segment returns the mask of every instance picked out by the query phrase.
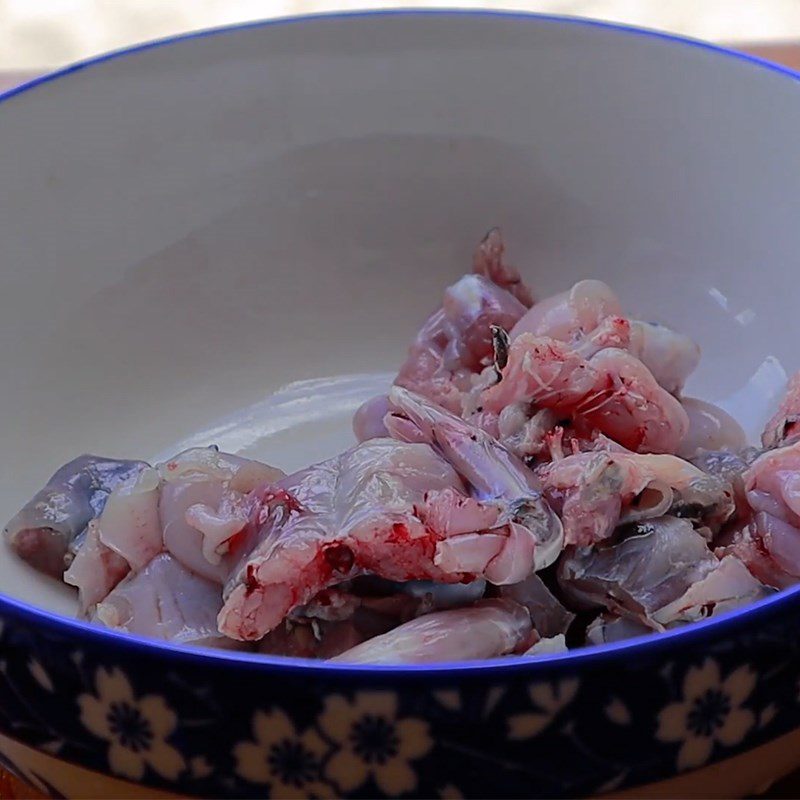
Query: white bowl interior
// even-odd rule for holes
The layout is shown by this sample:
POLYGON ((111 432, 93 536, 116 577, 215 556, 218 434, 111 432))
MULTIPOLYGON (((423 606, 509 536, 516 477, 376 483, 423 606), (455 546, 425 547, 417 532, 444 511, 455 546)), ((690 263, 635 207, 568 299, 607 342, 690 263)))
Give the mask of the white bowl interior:
MULTIPOLYGON (((334 453, 351 441, 349 417, 358 402, 388 382, 418 324, 437 303, 445 285, 469 267, 471 248, 490 225, 502 225, 511 256, 542 295, 592 275, 612 283, 632 311, 687 331, 703 345, 704 359, 690 392, 733 404, 750 430, 756 432, 788 371, 800 366, 795 287, 791 278, 800 250, 800 86, 789 77, 704 48, 635 33, 554 20, 503 16, 412 14, 308 19, 193 38, 111 59, 10 98, 0 108, 0 438, 5 453, 0 470, 0 513, 8 518, 61 463, 84 451, 152 459, 190 443, 212 443, 292 468, 334 453)), ((7 555, 0 562, 0 587, 9 594, 71 614, 72 597, 7 555)))

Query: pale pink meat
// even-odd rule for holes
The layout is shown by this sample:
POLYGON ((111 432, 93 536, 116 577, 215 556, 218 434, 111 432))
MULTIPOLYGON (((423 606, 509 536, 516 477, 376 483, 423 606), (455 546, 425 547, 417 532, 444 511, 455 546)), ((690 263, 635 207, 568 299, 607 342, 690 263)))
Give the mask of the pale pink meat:
POLYGON ((762 511, 778 517, 794 525, 800 525, 800 442, 767 452, 753 462, 744 476, 744 485, 750 505, 756 511, 762 511))
POLYGON ((766 425, 762 435, 762 444, 766 447, 772 448, 795 442, 800 436, 800 372, 798 372, 790 380, 784 397, 781 402, 778 410, 766 425))
POLYGON ((658 384, 644 365, 629 353, 609 348, 599 352, 586 363, 596 376, 595 390, 587 395, 573 411, 573 415, 593 430, 598 430, 631 450, 649 453, 674 453, 688 428, 687 415, 678 401, 658 384))
POLYGON ((238 549, 238 539, 244 533, 255 506, 252 494, 244 494, 228 488, 224 490, 221 498, 217 506, 200 503, 189 506, 184 515, 187 523, 202 534, 202 553, 206 562, 213 565, 223 564, 230 555, 238 549))
POLYGON ((63 576, 64 582, 77 588, 79 607, 82 614, 86 614, 116 586, 131 571, 127 561, 101 542, 97 520, 90 521, 76 554, 63 576))
POLYGON ((559 416, 554 410, 545 408, 534 411, 530 403, 521 402, 508 405, 493 419, 485 412, 487 418, 483 419, 478 415, 470 416, 470 421, 492 434, 509 449, 516 454, 527 457, 543 457, 549 454, 553 433, 559 426, 563 430, 559 416))
POLYGON ((717 550, 720 556, 731 554, 742 560, 754 576, 767 585, 780 589, 787 588, 800 582, 800 528, 780 518, 765 512, 757 512, 750 523, 735 532, 730 543, 717 550))
POLYGON ((465 413, 480 409, 479 425, 495 427, 502 442, 521 456, 539 458, 546 456, 546 436, 559 426, 569 428, 569 439, 578 444, 600 431, 629 448, 642 452, 674 452, 690 426, 687 416, 675 397, 699 361, 699 348, 689 338, 660 325, 624 318, 618 298, 606 284, 595 280, 583 280, 569 290, 534 304, 511 330, 500 363, 496 363, 499 379, 486 371, 464 404, 465 413))
POLYGON ((752 573, 762 581, 777 588, 784 588, 800 581, 800 440, 768 452, 755 459, 743 476, 744 488, 747 500, 754 513, 751 522, 738 530, 723 551, 737 556, 745 562, 752 573))
POLYGON ((660 386, 642 363, 625 351, 614 348, 602 349, 587 360, 566 344, 553 339, 523 333, 511 342, 507 362, 498 383, 482 392, 482 405, 485 410, 499 413, 509 404, 522 402, 534 404, 538 408, 548 408, 585 430, 587 435, 600 431, 629 449, 639 452, 674 453, 688 429, 688 417, 678 401, 660 386))
POLYGON ((732 555, 724 555, 715 569, 699 581, 689 586, 685 593, 654 613, 652 617, 655 622, 667 626, 689 623, 707 618, 720 616, 743 605, 754 602, 767 596, 769 591, 748 569, 740 559, 732 555))
POLYGON ((457 582, 463 575, 444 575, 434 562, 437 543, 443 536, 427 527, 423 519, 428 493, 451 489, 463 492, 463 484, 449 464, 426 445, 402 445, 387 439, 375 439, 364 443, 340 455, 281 480, 263 496, 262 509, 258 517, 259 541, 234 569, 225 588, 226 601, 219 618, 220 630, 236 639, 257 639, 276 626, 292 609, 310 601, 319 591, 367 570, 397 581, 423 577, 457 582))
POLYGON ((509 332, 512 339, 523 333, 529 333, 535 336, 544 336, 568 343, 575 343, 596 329, 606 317, 619 317, 622 313, 621 305, 615 294, 605 283, 595 280, 584 280, 577 283, 570 289, 535 303, 509 332))
POLYGON ((196 574, 221 585, 240 554, 229 552, 232 542, 244 548, 247 523, 253 503, 248 493, 256 487, 281 477, 284 473, 264 464, 209 448, 197 448, 183 452, 155 469, 144 466, 118 485, 104 501, 102 511, 88 526, 86 535, 78 541, 72 562, 64 577, 65 582, 78 587, 81 610, 86 614, 129 572, 136 573, 150 563, 163 550, 170 552, 183 566, 196 574))
POLYGON ((524 463, 483 430, 438 406, 421 395, 396 387, 389 394, 393 412, 387 417, 386 424, 392 434, 404 441, 409 435, 416 441, 423 441, 433 445, 467 482, 484 498, 524 496, 541 489, 536 476, 524 463))
POLYGON ((562 518, 566 543, 585 547, 611 537, 617 525, 661 516, 668 513, 691 518, 715 530, 730 519, 735 508, 733 487, 723 478, 707 474, 691 464, 671 455, 640 454, 601 450, 574 454, 539 466, 535 471, 542 481, 546 496, 562 518))
MULTIPOLYGON (((242 551, 229 554, 229 545, 239 534, 243 535, 253 506, 247 495, 257 487, 272 483, 284 476, 283 472, 271 466, 230 454, 220 452, 213 448, 192 448, 159 466, 162 482, 159 508, 164 548, 189 569, 211 581, 222 584, 242 551)), ((240 536, 238 543, 243 549, 244 544, 240 536)))
POLYGON ((780 408, 763 432, 763 450, 747 447, 743 430, 728 413, 706 401, 683 396, 684 384, 699 363, 700 348, 685 334, 628 316, 615 292, 600 280, 581 280, 568 290, 536 302, 516 269, 505 262, 501 233, 493 228, 474 251, 472 271, 451 285, 419 331, 388 393, 365 401, 352 418, 357 446, 292 474, 212 447, 189 449, 158 465, 83 456, 63 466, 9 524, 4 534, 10 547, 33 566, 77 587, 81 616, 107 628, 169 641, 358 664, 422 664, 522 654, 535 657, 567 651, 567 642, 608 643, 715 617, 800 582, 800 372, 792 378, 780 408))
POLYGON ((203 553, 203 533, 187 519, 188 510, 196 506, 217 507, 222 501, 224 488, 221 482, 216 480, 203 480, 199 479, 164 482, 160 497, 160 513, 163 530, 163 541, 165 549, 188 568, 207 579, 220 583, 224 582, 229 566, 221 564, 209 562, 203 553))
POLYGON ((700 348, 688 337, 659 324, 630 319, 624 316, 621 304, 614 292, 603 282, 596 280, 584 280, 575 284, 571 289, 540 301, 531 307, 509 333, 512 340, 523 333, 560 340, 577 348, 594 339, 595 343, 606 341, 603 346, 625 349, 644 364, 660 385, 670 393, 677 394, 699 363, 700 348), (608 334, 616 332, 617 341, 608 334))
POLYGON ((530 616, 524 607, 508 600, 496 599, 480 601, 473 606, 428 614, 399 626, 384 634, 368 640, 337 656, 333 661, 358 664, 427 663, 481 659, 506 655, 524 647, 533 633, 530 616))
POLYGON ((357 441, 362 442, 369 439, 387 437, 388 433, 384 424, 384 418, 390 409, 388 395, 378 395, 364 402, 355 412, 352 425, 354 434, 357 441))
POLYGON ((683 397, 681 403, 688 416, 689 428, 678 449, 678 455, 687 459, 692 458, 702 451, 719 451, 726 450, 737 452, 745 448, 746 444, 745 434, 738 422, 726 412, 717 406, 697 398, 683 397))
POLYGON ((176 643, 221 647, 233 647, 236 643, 224 638, 216 629, 216 616, 221 605, 221 591, 218 585, 192 573, 167 553, 161 553, 136 573, 132 573, 114 588, 97 606, 90 620, 113 629, 176 643))
POLYGON ((109 497, 97 522, 100 541, 123 558, 134 571, 144 567, 163 547, 161 526, 159 515, 160 478, 156 470, 147 467, 132 479, 119 486, 109 497))
POLYGON ((679 395, 688 377, 698 366, 701 354, 699 347, 689 336, 676 332, 664 325, 636 320, 630 320, 630 343, 627 350, 646 366, 661 387, 672 394, 679 395))
POLYGON ((395 380, 395 384, 422 394, 455 413, 461 413, 464 395, 471 389, 471 378, 493 362, 493 345, 490 325, 508 328, 524 313, 524 306, 508 292, 487 279, 477 275, 469 275, 462 278, 446 290, 442 307, 431 316, 419 332, 395 380))
POLYGON ((136 571, 145 566, 162 548, 162 536, 158 508, 160 482, 157 472, 148 466, 118 486, 109 496, 99 517, 90 521, 85 535, 79 542, 70 566, 64 574, 64 581, 78 588, 80 610, 85 614, 100 600, 131 570, 136 571))
MULTIPOLYGON (((561 523, 543 498, 538 478, 523 462, 487 433, 419 396, 395 386, 389 396, 395 411, 385 419, 391 433, 402 440, 410 434, 414 441, 422 440, 433 445, 468 483, 474 496, 481 500, 501 500, 510 514, 509 540, 503 547, 503 555, 494 561, 485 576, 494 583, 513 583, 525 578, 531 571, 541 569, 553 563, 563 548, 563 531, 561 523)), ((448 545, 457 544, 456 538, 448 540, 448 545)))
POLYGON ((637 470, 626 469, 615 461, 610 453, 582 453, 569 456, 542 466, 537 472, 542 480, 546 495, 562 520, 566 544, 585 546, 601 541, 611 535, 619 522, 624 504, 628 505, 636 495, 645 489, 651 479, 637 470))
POLYGON ((535 301, 531 290, 522 279, 518 270, 506 262, 504 258, 505 247, 499 227, 495 227, 489 230, 474 252, 473 261, 473 273, 481 275, 506 290, 516 298, 524 307, 529 308, 535 301))
MULTIPOLYGON (((493 228, 474 252, 473 274, 466 275, 446 289, 441 306, 426 320, 412 343, 394 383, 423 395, 456 414, 461 414, 466 397, 472 388, 474 379, 493 362, 493 348, 492 325, 508 330, 521 318, 532 301, 531 293, 516 269, 505 264, 502 257, 504 248, 499 231, 493 228)), ((355 414, 353 426, 358 441, 386 435, 381 422, 385 412, 385 398, 374 398, 366 402, 355 414)))
POLYGON ((276 626, 293 608, 305 604, 322 589, 366 571, 396 581, 431 579, 446 583, 465 581, 481 576, 499 584, 520 581, 533 569, 553 562, 561 549, 561 525, 540 496, 534 474, 483 432, 417 395, 396 387, 392 391, 393 421, 400 419, 415 432, 411 443, 382 439, 369 440, 343 454, 278 482, 263 498, 257 544, 238 565, 226 584, 226 602, 219 617, 220 629, 234 638, 256 639, 276 626))

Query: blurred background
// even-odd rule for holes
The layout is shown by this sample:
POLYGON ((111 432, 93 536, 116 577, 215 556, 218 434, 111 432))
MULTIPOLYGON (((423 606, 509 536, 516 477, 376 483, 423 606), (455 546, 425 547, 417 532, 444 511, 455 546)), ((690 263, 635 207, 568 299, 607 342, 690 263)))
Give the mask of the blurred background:
POLYGON ((339 9, 429 6, 485 7, 527 10, 592 17, 651 27, 715 41, 737 43, 745 40, 768 43, 800 38, 800 0, 427 0, 400 0, 394 3, 383 0, 0 0, 0 70, 38 70, 59 65, 136 42, 190 30, 262 18, 339 9))

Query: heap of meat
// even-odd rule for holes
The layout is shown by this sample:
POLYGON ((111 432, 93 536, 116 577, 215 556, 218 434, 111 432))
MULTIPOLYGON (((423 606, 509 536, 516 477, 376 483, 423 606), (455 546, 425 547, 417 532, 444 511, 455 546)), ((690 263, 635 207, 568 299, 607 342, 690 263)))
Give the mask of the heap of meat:
POLYGON ((441 305, 421 327, 388 395, 368 400, 353 417, 357 444, 338 456, 288 475, 273 467, 211 448, 191 449, 160 465, 83 456, 62 467, 6 527, 6 541, 29 564, 76 587, 83 617, 110 628, 186 644, 257 649, 264 653, 366 663, 455 661, 517 654, 540 655, 652 633, 718 615, 800 581, 800 375, 792 381, 782 407, 766 427, 760 449, 748 448, 736 420, 709 403, 682 395, 684 383, 699 361, 699 347, 681 333, 627 316, 613 291, 600 281, 583 280, 564 293, 536 302, 516 270, 504 262, 501 235, 493 229, 477 248, 472 271, 447 289, 441 305))

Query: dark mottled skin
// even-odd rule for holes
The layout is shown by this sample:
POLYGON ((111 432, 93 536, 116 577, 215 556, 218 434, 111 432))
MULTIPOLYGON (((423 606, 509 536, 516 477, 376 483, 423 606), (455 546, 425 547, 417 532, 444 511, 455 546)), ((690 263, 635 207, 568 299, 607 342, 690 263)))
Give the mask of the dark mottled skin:
POLYGON ((4 529, 5 538, 15 552, 37 570, 54 577, 62 577, 70 546, 90 521, 101 513, 108 497, 113 490, 148 466, 145 462, 111 459, 85 454, 67 463, 54 473, 43 488, 23 507, 4 529))

